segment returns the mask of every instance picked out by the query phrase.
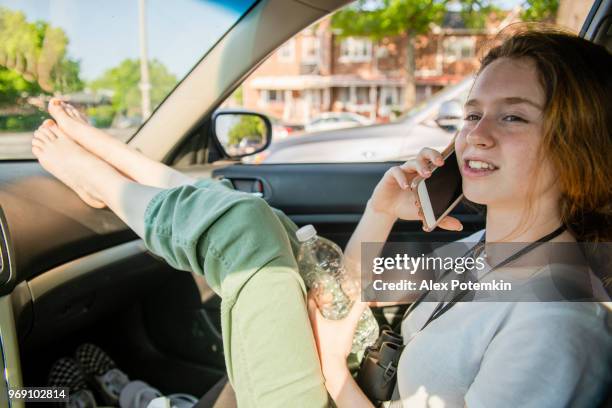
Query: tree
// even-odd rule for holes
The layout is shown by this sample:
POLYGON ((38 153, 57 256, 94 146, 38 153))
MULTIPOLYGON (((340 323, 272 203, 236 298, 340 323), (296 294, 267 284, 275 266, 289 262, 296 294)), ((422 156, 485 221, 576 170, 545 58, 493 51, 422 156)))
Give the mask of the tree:
POLYGON ((15 105, 18 100, 24 94, 30 95, 40 93, 41 90, 37 83, 27 81, 22 75, 15 71, 4 67, 0 67, 0 106, 8 106, 15 105))
POLYGON ((500 9, 490 2, 492 0, 461 0, 459 5, 461 18, 466 27, 474 29, 482 29, 486 28, 487 17, 494 13, 500 12, 500 9))
POLYGON ((559 0, 526 0, 522 7, 524 10, 521 14, 521 19, 524 21, 539 21, 554 22, 559 6, 559 0))
POLYGON ((42 42, 39 36, 39 31, 35 25, 27 22, 24 14, 19 12, 14 12, 0 7, 0 65, 16 71, 28 81, 34 81, 36 75, 37 55, 42 42))
POLYGON ((441 22, 445 11, 444 2, 439 0, 383 0, 379 1, 359 0, 354 4, 333 15, 332 26, 340 31, 340 36, 365 36, 377 41, 385 37, 402 36, 407 37, 407 43, 405 67, 406 78, 405 97, 405 104, 409 107, 414 105, 416 95, 414 74, 415 68, 414 43, 415 36, 426 32, 432 22, 437 23, 441 22))
POLYGON ((80 67, 78 62, 70 59, 66 55, 68 40, 62 29, 53 27, 42 21, 29 23, 23 13, 13 11, 0 7, 0 68, 0 81, 3 91, 1 101, 5 104, 15 104, 22 93, 31 94, 58 92, 69 92, 83 89, 83 83, 79 76, 80 67))
POLYGON ((429 32, 431 24, 440 25, 449 5, 459 8, 463 21, 468 28, 483 28, 490 13, 498 10, 489 0, 360 0, 356 3, 342 10, 334 15, 332 22, 333 27, 339 30, 342 36, 364 36, 378 41, 385 37, 403 36, 407 38, 407 43, 405 67, 406 80, 405 95, 405 104, 408 109, 415 104, 415 50, 414 43, 416 36, 429 32))
MULTIPOLYGON (((123 112, 130 116, 141 114, 141 93, 139 88, 140 76, 140 63, 138 59, 126 59, 117 66, 106 71, 97 79, 91 82, 90 86, 94 90, 109 90, 113 92, 112 101, 112 105, 115 112, 123 112)), ((151 99, 153 106, 158 105, 176 85, 177 79, 174 75, 170 73, 162 63, 155 59, 149 62, 150 80, 152 86, 151 93, 151 99)))
POLYGON ((237 145, 245 138, 261 142, 265 133, 265 125, 262 119, 256 116, 248 115, 241 115, 239 121, 230 128, 228 136, 228 144, 231 146, 237 145))
POLYGON ((84 90, 85 84, 80 77, 80 62, 67 58, 63 58, 56 64, 51 72, 52 74, 53 88, 54 92, 67 93, 84 90))

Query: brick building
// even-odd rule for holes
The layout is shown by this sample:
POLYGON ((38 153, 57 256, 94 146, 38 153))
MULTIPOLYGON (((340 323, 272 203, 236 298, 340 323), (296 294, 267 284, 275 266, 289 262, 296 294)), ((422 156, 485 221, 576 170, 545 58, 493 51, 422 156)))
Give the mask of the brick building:
POLYGON ((560 0, 556 18, 556 24, 557 24, 576 33, 579 33, 592 5, 591 1, 560 0))
MULTIPOLYGON (((395 112, 401 112, 408 108, 404 103, 405 70, 404 66, 408 38, 401 36, 375 41, 359 37, 340 38, 331 29, 331 18, 326 18, 295 36, 282 46, 247 79, 243 86, 243 103, 245 108, 261 111, 290 123, 306 123, 315 115, 321 112, 336 111, 354 112, 378 121, 386 121, 395 112)), ((416 86, 417 103, 447 85, 455 83, 475 71, 478 65, 477 50, 492 38, 499 28, 516 19, 516 12, 510 12, 502 21, 491 18, 485 29, 479 30, 466 29, 458 14, 449 12, 442 25, 433 27, 430 33, 419 37, 415 40, 416 86)))

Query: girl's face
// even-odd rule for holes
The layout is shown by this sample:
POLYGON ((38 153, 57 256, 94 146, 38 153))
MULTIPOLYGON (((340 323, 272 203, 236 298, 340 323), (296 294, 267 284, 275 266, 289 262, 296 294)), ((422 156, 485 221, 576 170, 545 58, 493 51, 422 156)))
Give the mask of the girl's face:
POLYGON ((466 198, 473 202, 489 206, 520 207, 526 203, 529 189, 533 188, 534 198, 541 198, 543 194, 557 194, 555 180, 551 166, 548 161, 540 162, 537 155, 542 136, 543 109, 545 102, 545 94, 539 83, 534 62, 529 59, 516 59, 500 58, 488 65, 477 78, 465 105, 464 126, 455 139, 455 147, 463 181, 463 191, 466 198), (541 166, 536 181, 534 172, 538 166, 541 166))

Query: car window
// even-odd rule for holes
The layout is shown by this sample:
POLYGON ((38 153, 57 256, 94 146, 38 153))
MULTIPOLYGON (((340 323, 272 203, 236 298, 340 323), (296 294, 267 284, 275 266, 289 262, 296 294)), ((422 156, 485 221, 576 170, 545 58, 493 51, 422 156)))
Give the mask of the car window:
POLYGON ((390 2, 358 1, 319 21, 287 41, 242 83, 240 90, 242 98, 229 100, 224 104, 260 112, 275 118, 279 126, 273 130, 272 143, 266 151, 242 159, 247 163, 368 162, 406 159, 415 155, 425 146, 441 149, 447 146, 462 122, 462 105, 467 95, 483 52, 495 42, 495 34, 510 24, 523 21, 564 22, 566 27, 578 33, 580 26, 567 27, 567 21, 584 21, 589 6, 558 8, 558 2, 543 2, 508 0, 475 2, 458 0, 450 2, 422 2, 422 11, 406 9, 411 18, 401 17, 384 6, 390 2), (408 26, 408 21, 418 22, 420 29, 408 26))
POLYGON ((69 101, 85 114, 93 125, 104 128, 123 141, 129 138, 143 122, 222 35, 245 13, 255 0, 218 0, 210 1, 188 0, 167 1, 161 0, 108 0, 103 3, 77 0, 0 0, 0 159, 33 159, 30 149, 32 133, 46 117, 45 106, 52 95, 59 96, 69 101))

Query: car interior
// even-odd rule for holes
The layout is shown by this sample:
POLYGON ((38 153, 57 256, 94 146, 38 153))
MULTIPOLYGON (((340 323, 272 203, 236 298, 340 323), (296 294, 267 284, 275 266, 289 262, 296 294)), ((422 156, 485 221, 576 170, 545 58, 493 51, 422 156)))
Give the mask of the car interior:
MULTIPOLYGON (((86 341, 103 347, 130 378, 146 381, 165 393, 181 392, 203 396, 225 373, 219 314, 220 299, 208 286, 203 277, 175 270, 147 251, 142 241, 108 209, 93 209, 81 201, 76 194, 48 173, 34 160, 0 160, 1 253, 0 288, 0 369, 4 378, 0 382, 0 407, 9 405, 6 389, 27 386, 45 386, 50 364, 86 341)), ((299 31, 345 4, 348 0, 261 0, 256 2, 204 56, 127 143, 152 158, 199 178, 230 179, 237 190, 260 194, 271 206, 283 211, 299 226, 313 224, 321 235, 344 247, 356 226, 374 187, 386 170, 398 162, 252 165, 228 158, 215 139, 213 128, 213 112, 269 54, 299 31)), ((461 233, 437 230, 426 234, 418 222, 397 222, 389 241, 453 241, 484 228, 484 217, 474 208, 461 204, 451 213, 465 225, 461 233)), ((612 49, 612 0, 595 0, 580 35, 612 49)), ((405 305, 374 309, 379 322, 393 323, 401 319, 405 305)), ((10 406, 21 407, 19 401, 10 406)))

